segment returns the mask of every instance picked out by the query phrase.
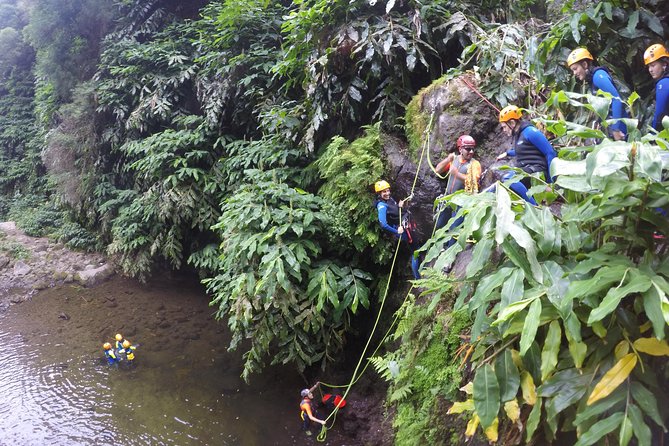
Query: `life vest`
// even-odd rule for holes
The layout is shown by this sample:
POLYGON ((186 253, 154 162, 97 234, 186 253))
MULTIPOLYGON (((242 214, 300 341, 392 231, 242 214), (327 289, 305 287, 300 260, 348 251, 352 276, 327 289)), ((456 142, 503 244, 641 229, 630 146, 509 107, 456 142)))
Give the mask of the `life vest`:
POLYGON ((108 349, 110 350, 105 350, 105 352, 104 353, 106 357, 109 364, 112 364, 119 360, 118 359, 116 355, 113 350, 114 349, 108 349))
POLYGON ((384 203, 386 207, 386 219, 388 224, 395 227, 399 227, 400 222, 399 218, 400 214, 400 209, 397 203, 392 197, 387 200, 382 200, 377 198, 374 203, 374 208, 376 208, 379 203, 384 203))
POLYGON ((519 166, 527 173, 542 172, 548 172, 548 167, 546 159, 543 153, 533 144, 524 138, 522 134, 524 130, 533 125, 526 121, 521 121, 518 132, 515 138, 514 144, 514 148, 519 166))
POLYGON ((125 348, 126 355, 126 359, 129 361, 133 361, 135 358, 134 352, 135 348, 134 346, 131 346, 126 349, 125 348))
POLYGON ((306 420, 305 419, 306 416, 308 419, 308 414, 311 413, 313 417, 312 402, 309 398, 305 398, 300 402, 300 407, 301 411, 300 416, 302 420, 306 420))

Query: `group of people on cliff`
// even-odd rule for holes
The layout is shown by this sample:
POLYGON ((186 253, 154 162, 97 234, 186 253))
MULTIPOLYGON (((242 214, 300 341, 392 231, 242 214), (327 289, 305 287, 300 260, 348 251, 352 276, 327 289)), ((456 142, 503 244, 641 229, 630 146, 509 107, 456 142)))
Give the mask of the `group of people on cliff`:
MULTIPOLYGON (((500 110, 499 121, 505 134, 512 138, 512 148, 498 155, 497 160, 512 156, 516 157, 518 167, 528 174, 539 174, 546 183, 553 183, 549 167, 558 154, 543 132, 523 117, 521 109, 513 104, 500 110)), ((608 117, 614 121, 607 129, 607 136, 616 141, 627 140, 627 128, 623 120, 628 115, 615 82, 607 68, 597 65, 593 56, 586 48, 577 48, 569 54, 566 64, 575 77, 589 86, 592 94, 602 91, 612 96, 608 117)), ((411 197, 397 202, 391 197, 390 184, 383 179, 375 183, 377 217, 381 228, 407 244, 411 253, 411 267, 414 278, 419 279, 420 256, 417 251, 421 244, 411 230, 407 212, 402 212, 405 204, 411 197)), ((473 137, 465 134, 460 136, 456 143, 457 153, 451 153, 434 168, 438 175, 448 173, 448 180, 445 192, 446 197, 462 189, 469 194, 477 193, 481 175, 481 165, 474 157, 476 143, 473 137)), ((655 131, 662 131, 662 119, 669 115, 669 53, 663 44, 655 44, 648 47, 644 53, 644 63, 655 83, 655 109, 651 126, 655 131)), ((508 187, 530 204, 537 205, 535 199, 528 194, 530 178, 526 177, 508 187)), ((436 229, 444 227, 457 213, 457 208, 447 206, 437 214, 436 229)), ((459 226, 464 218, 460 216, 451 223, 451 229, 459 226)), ((515 173, 509 172, 502 177, 502 181, 509 181, 515 173)), ((446 246, 455 242, 452 238, 446 246)))

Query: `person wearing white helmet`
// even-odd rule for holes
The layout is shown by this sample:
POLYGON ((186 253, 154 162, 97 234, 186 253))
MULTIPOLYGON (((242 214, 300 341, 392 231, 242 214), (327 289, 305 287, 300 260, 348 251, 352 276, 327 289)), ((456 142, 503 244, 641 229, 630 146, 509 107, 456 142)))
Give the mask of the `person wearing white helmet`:
POLYGON ((303 389, 300 394, 302 399, 300 403, 300 409, 301 411, 300 416, 303 422, 302 428, 307 435, 312 435, 310 428, 312 422, 322 424, 320 425, 325 425, 325 421, 320 419, 315 416, 315 412, 313 408, 313 391, 317 388, 320 383, 318 381, 311 389, 303 389))

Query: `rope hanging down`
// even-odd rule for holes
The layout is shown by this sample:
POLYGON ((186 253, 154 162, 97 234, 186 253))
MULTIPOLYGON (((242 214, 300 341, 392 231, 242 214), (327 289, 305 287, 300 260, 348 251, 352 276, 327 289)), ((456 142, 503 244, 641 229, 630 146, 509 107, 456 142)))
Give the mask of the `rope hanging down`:
MULTIPOLYGON (((358 372, 366 355, 368 349, 379 323, 382 312, 389 290, 391 279, 394 271, 401 241, 400 237, 398 239, 386 285, 379 309, 371 332, 363 350, 342 398, 345 400, 352 387, 366 369, 366 365, 358 376, 358 372)), ((317 437, 318 442, 324 442, 326 438, 328 427, 326 426, 328 419, 333 418, 333 422, 331 428, 334 424, 339 407, 337 404, 332 412, 325 420, 326 424, 323 425, 320 432, 317 437)), ((426 139, 423 145, 419 161, 411 188, 410 195, 413 195, 429 138, 426 139)), ((384 337, 375 350, 375 353, 391 331, 389 330, 384 337)), ((402 221, 402 208, 399 208, 399 221, 402 221)), ((434 116, 433 112, 428 129, 430 129, 434 116)))

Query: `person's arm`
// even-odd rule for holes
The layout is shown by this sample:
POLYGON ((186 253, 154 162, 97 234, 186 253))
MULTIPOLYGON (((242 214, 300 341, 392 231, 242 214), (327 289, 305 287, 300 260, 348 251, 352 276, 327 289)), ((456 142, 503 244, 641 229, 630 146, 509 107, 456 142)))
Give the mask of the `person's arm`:
POLYGON ((312 393, 319 387, 320 383, 321 382, 317 381, 314 386, 309 389, 309 392, 312 393))
POLYGON ((380 225, 383 229, 396 235, 398 235, 401 233, 397 229, 387 223, 387 206, 383 202, 379 202, 377 205, 378 218, 380 225))
POLYGON ((656 100, 655 111, 652 126, 656 131, 663 131, 662 119, 667 113, 667 109, 669 105, 669 77, 661 80, 656 84, 656 100))
MULTIPOLYGON (((550 173, 550 166, 553 160, 557 155, 553 147, 543 133, 534 126, 529 126, 523 131, 525 138, 535 146, 544 156, 546 160, 548 168, 548 172, 550 173)), ((547 182, 552 182, 552 178, 548 175, 547 182)))
POLYGON ((507 157, 514 157, 516 156, 515 149, 513 148, 511 148, 499 155, 498 155, 496 159, 499 160, 503 159, 507 157))
POLYGON ((451 164, 453 160, 455 155, 451 152, 445 159, 438 163, 435 169, 436 172, 441 175, 450 169, 450 164, 451 164))
MULTIPOLYGON (((620 94, 614 84, 609 74, 605 70, 601 69, 596 71, 593 77, 593 85, 595 91, 601 90, 612 95, 611 110, 611 117, 614 119, 626 118, 627 116, 620 98, 620 94)), ((623 132, 623 137, 626 132, 626 127, 623 122, 618 122, 610 126, 612 131, 623 132)))
POLYGON ((313 415, 311 409, 311 405, 309 404, 305 404, 305 411, 307 415, 311 421, 325 425, 325 421, 317 418, 313 415))

